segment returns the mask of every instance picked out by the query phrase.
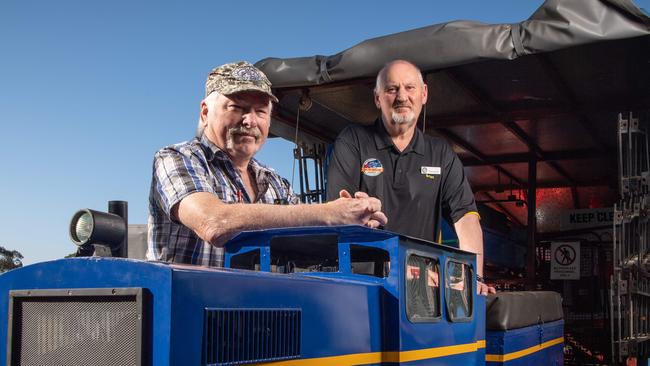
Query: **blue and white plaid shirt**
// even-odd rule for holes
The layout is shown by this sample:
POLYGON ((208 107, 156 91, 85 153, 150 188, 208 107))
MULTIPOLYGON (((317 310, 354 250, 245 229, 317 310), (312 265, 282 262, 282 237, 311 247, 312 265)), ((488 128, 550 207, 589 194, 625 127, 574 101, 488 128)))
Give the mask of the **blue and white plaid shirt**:
POLYGON ((225 203, 249 202, 264 203, 298 203, 298 198, 294 195, 288 182, 271 169, 252 159, 248 167, 253 170, 259 192, 256 200, 249 198, 240 175, 235 169, 228 155, 212 143, 204 136, 163 148, 154 155, 153 174, 149 200, 148 241, 147 259, 159 261, 221 267, 223 263, 224 252, 222 248, 217 248, 201 239, 191 230, 170 216, 172 208, 185 197, 196 192, 208 192, 216 195, 225 203))

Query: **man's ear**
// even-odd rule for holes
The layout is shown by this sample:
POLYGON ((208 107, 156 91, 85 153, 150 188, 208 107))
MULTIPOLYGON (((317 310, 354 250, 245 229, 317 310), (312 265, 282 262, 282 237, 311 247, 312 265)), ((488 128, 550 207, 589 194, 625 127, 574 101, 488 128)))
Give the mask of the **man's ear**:
POLYGON ((424 83, 423 88, 422 98, 423 97, 422 105, 425 105, 427 103, 428 95, 428 87, 426 83, 424 83))
POLYGON ((379 96, 377 92, 373 92, 374 97, 374 101, 377 109, 381 109, 381 106, 379 100, 379 96))
POLYGON ((209 109, 205 101, 202 101, 200 105, 200 117, 202 125, 205 127, 207 123, 207 116, 209 112, 209 109))

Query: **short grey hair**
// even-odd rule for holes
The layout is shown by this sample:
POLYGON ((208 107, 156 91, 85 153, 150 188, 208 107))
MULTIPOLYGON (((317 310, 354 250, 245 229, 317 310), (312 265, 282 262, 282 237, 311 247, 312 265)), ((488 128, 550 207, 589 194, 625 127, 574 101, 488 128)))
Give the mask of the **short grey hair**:
MULTIPOLYGON (((220 95, 221 94, 215 91, 214 91, 204 98, 201 102, 201 103, 205 103, 208 107, 208 109, 213 109, 211 108, 215 107, 217 101, 220 95)), ((200 138, 203 134, 205 127, 202 120, 201 121, 201 116, 199 116, 198 121, 196 132, 196 137, 200 138)))
POLYGON ((423 86, 424 85, 424 81, 422 73, 419 67, 413 63, 407 60, 401 59, 396 59, 385 64, 382 68, 378 73, 376 79, 376 83, 374 91, 377 94, 381 89, 387 73, 388 69, 394 65, 401 63, 410 65, 415 68, 418 72, 419 80, 423 86))

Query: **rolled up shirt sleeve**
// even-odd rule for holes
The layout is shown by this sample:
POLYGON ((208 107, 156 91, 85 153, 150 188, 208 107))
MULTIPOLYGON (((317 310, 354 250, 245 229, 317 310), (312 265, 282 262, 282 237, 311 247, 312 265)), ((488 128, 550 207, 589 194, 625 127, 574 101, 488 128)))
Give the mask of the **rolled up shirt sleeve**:
POLYGON ((445 144, 444 152, 445 156, 445 170, 447 173, 442 188, 442 198, 443 212, 448 213, 450 219, 455 223, 468 213, 477 213, 477 209, 473 193, 465 175, 461 161, 448 144, 445 144))
POLYGON ((210 182, 210 178, 208 169, 202 159, 191 153, 187 153, 177 150, 172 147, 168 147, 157 152, 154 157, 153 168, 153 178, 152 182, 156 193, 154 199, 163 212, 172 220, 176 222, 177 220, 171 216, 172 208, 184 198, 193 193, 198 192, 202 192, 215 193, 213 186, 210 182))

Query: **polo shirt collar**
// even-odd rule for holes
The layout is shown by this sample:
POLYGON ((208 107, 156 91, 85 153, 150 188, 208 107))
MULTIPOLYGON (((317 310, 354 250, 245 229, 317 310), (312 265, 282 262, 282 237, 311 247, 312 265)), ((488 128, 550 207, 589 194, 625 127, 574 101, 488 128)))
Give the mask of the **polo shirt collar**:
MULTIPOLYGON (((376 133, 374 134, 374 138, 377 150, 382 150, 388 148, 394 147, 394 144, 385 127, 380 116, 375 122, 374 126, 376 133)), ((422 133, 416 126, 412 139, 402 153, 406 154, 412 151, 423 156, 425 155, 425 141, 422 133)))

